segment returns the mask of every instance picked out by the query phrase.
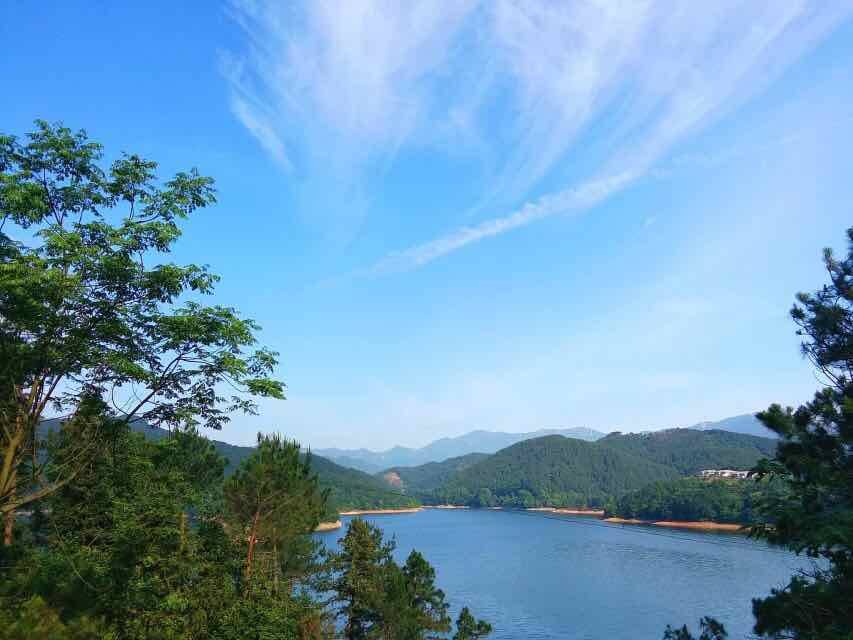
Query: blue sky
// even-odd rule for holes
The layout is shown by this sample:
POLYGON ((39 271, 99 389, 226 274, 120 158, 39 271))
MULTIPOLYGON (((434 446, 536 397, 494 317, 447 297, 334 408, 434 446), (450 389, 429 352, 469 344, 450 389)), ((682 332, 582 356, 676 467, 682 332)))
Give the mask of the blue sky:
POLYGON ((853 122, 853 3, 780 0, 737 3, 475 2, 434 3, 369 1, 296 3, 238 1, 218 3, 5 3, 0 10, 1 130, 22 135, 37 117, 85 128, 114 155, 126 149, 160 161, 163 175, 192 166, 217 179, 219 203, 189 222, 175 258, 209 264, 223 276, 215 301, 236 306, 263 326, 262 341, 281 352, 280 374, 290 387, 288 401, 264 404, 261 416, 235 419, 218 438, 250 444, 257 430, 281 431, 315 447, 416 445, 479 428, 515 431, 582 425, 606 430, 680 426, 807 399, 818 384, 800 355, 788 312, 795 293, 823 283, 819 252, 825 245, 843 249, 843 231, 851 225, 853 122))

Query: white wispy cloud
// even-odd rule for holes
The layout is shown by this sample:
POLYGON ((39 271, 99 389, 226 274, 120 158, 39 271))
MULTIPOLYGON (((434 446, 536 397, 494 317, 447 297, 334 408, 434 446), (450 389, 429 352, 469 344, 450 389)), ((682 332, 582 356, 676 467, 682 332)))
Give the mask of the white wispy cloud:
POLYGON ((615 3, 593 0, 558 3, 542 1, 393 2, 386 0, 319 1, 293 7, 268 0, 234 0, 231 13, 246 35, 245 49, 223 57, 235 115, 281 166, 292 172, 313 209, 331 212, 335 222, 355 230, 370 204, 370 181, 382 176, 402 148, 449 144, 454 154, 467 145, 481 161, 487 176, 482 196, 466 214, 507 205, 508 215, 465 225, 433 240, 389 254, 367 271, 377 273, 420 266, 461 248, 552 215, 585 210, 643 177, 676 145, 751 98, 848 16, 852 3, 797 0, 615 3), (583 151, 587 179, 574 178, 569 186, 514 208, 542 184, 580 173, 567 160, 583 151))
POLYGON ((454 38, 476 4, 468 0, 453 2, 397 2, 390 0, 313 1, 302 4, 281 3, 274 0, 232 0, 229 13, 244 32, 246 44, 242 52, 224 52, 222 67, 231 89, 231 105, 236 116, 278 162, 293 171, 303 201, 336 227, 348 216, 348 226, 356 228, 370 200, 363 181, 388 167, 398 150, 413 133, 432 119, 436 96, 430 90, 432 77, 450 63, 454 38))

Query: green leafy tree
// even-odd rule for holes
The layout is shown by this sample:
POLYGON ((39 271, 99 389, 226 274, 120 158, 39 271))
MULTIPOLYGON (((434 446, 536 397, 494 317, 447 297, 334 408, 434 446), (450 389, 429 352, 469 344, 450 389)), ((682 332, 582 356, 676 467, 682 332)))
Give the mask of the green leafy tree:
POLYGON ((305 567, 312 546, 308 537, 325 514, 328 491, 320 489, 317 477, 312 471, 310 454, 302 457, 298 443, 286 440, 277 435, 267 436, 259 434, 257 448, 226 481, 224 489, 227 518, 235 533, 246 540, 245 568, 247 580, 251 580, 256 564, 256 547, 260 544, 266 549, 268 556, 266 565, 272 567, 273 575, 277 577, 283 568, 286 574, 296 572, 305 567))
POLYGON ((169 252, 181 234, 179 223, 198 210, 215 202, 213 181, 194 170, 179 173, 163 184, 156 176, 157 164, 134 155, 123 155, 106 168, 102 166, 102 148, 84 133, 39 121, 24 143, 13 136, 0 135, 0 511, 5 517, 4 543, 11 544, 14 510, 48 495, 70 481, 84 467, 101 435, 98 421, 78 433, 77 451, 49 473, 38 428, 46 409, 78 419, 88 400, 109 399, 114 413, 126 421, 142 419, 156 425, 221 427, 232 410, 255 411, 251 395, 283 398, 283 384, 270 377, 277 354, 255 346, 256 324, 227 307, 178 301, 183 293, 211 294, 218 278, 202 266, 155 262, 169 252), (9 225, 30 242, 13 241, 3 230, 9 225), (239 390, 229 397, 221 392, 226 386, 239 390))
POLYGON ((468 607, 463 607, 456 621, 456 632, 453 637, 453 640, 476 640, 486 637, 492 632, 492 628, 490 624, 482 620, 475 619, 468 607))

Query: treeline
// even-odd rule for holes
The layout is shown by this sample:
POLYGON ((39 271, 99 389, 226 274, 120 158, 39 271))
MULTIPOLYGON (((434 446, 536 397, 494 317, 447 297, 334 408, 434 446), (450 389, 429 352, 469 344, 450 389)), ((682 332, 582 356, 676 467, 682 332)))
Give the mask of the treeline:
POLYGON ((744 524, 767 523, 770 519, 766 507, 771 500, 777 500, 785 489, 782 483, 750 479, 740 480, 685 478, 680 480, 654 483, 608 503, 606 515, 633 519, 654 520, 709 521, 725 523, 744 524))

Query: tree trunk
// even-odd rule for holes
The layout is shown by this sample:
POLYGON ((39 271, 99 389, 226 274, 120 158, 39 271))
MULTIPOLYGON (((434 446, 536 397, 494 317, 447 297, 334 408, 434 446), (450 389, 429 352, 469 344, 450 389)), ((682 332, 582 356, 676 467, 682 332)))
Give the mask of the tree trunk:
POLYGON ((254 550, 257 539, 257 533, 259 521, 259 511, 256 511, 254 515, 253 522, 249 538, 248 546, 246 571, 247 575, 247 581, 251 579, 253 563, 254 550))
POLYGON ((186 512, 182 511, 180 514, 180 552, 183 554, 186 550, 187 544, 188 520, 188 516, 186 512))
POLYGON ((4 519, 4 531, 3 544, 7 547, 11 546, 13 542, 13 534, 15 518, 15 511, 13 510, 6 513, 4 519))

